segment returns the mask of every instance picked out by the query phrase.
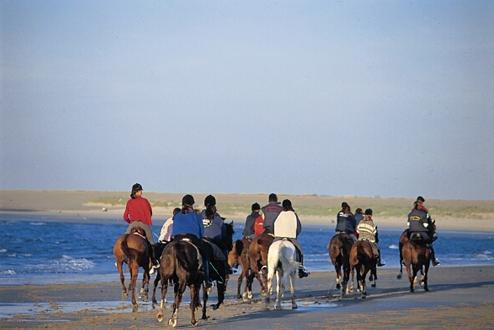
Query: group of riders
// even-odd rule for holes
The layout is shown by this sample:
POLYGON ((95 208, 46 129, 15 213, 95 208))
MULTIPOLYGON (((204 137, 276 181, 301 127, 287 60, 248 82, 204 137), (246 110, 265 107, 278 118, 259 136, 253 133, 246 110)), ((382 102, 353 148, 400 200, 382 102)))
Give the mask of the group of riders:
MULTIPOLYGON (((211 286, 209 270, 208 250, 212 250, 214 259, 224 261, 227 272, 232 273, 227 262, 228 248, 223 244, 225 218, 221 217, 216 207, 216 198, 209 194, 204 201, 204 209, 200 211, 194 209, 195 200, 192 195, 183 195, 181 208, 175 208, 172 217, 166 220, 161 230, 158 242, 155 244, 151 230, 152 220, 152 207, 148 200, 142 196, 143 188, 137 183, 132 186, 130 198, 127 203, 123 218, 128 224, 127 233, 131 232, 133 228, 138 227, 143 229, 147 239, 152 246, 151 250, 152 270, 159 267, 159 257, 167 243, 175 239, 187 238, 198 248, 201 253, 206 286, 211 286)), ((252 212, 246 219, 244 229, 242 234, 244 239, 253 240, 260 236, 267 235, 273 237, 273 241, 286 239, 293 243, 297 251, 296 261, 300 264, 298 277, 305 277, 309 275, 303 265, 303 251, 297 239, 303 229, 299 218, 292 205, 291 201, 287 199, 280 203, 275 193, 268 195, 268 204, 262 207, 257 203, 252 204, 251 208, 252 212)), ((359 207, 354 215, 351 211, 350 204, 343 202, 337 216, 336 233, 347 233, 354 241, 361 240, 366 240, 372 243, 378 266, 383 266, 378 245, 378 230, 373 221, 373 211, 369 208, 363 212, 359 207)), ((412 240, 422 240, 431 250, 431 257, 434 267, 440 262, 435 258, 432 242, 437 239, 432 220, 424 204, 425 200, 422 196, 418 196, 411 211, 408 215, 408 238, 412 240)))

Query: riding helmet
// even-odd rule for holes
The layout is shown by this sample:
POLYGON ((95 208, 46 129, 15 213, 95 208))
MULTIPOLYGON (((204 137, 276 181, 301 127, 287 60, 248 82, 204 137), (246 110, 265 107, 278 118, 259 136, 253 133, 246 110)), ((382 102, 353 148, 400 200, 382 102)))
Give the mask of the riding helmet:
POLYGON ((193 205, 195 202, 193 196, 189 194, 185 195, 184 195, 182 199, 182 205, 193 206, 193 205))

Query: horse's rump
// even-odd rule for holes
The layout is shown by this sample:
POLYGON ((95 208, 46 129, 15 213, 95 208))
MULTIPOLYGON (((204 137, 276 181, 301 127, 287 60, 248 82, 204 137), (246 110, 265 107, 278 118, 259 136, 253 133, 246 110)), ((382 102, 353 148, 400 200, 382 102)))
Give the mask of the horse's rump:
POLYGON ((198 248, 189 240, 183 239, 181 240, 174 240, 166 245, 162 255, 163 262, 166 266, 166 261, 172 259, 176 260, 175 266, 179 266, 184 270, 189 273, 193 272, 197 272, 202 266, 202 257, 198 248))

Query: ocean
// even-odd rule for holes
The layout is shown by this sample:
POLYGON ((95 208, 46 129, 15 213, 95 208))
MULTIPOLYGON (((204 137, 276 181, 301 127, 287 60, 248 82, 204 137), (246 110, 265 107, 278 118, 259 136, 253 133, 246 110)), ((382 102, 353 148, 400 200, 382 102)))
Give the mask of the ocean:
MULTIPOLYGON (((0 223, 4 233, 0 243, 0 280, 7 285, 84 282, 89 279, 113 281, 117 279, 112 250, 115 239, 124 232, 127 226, 123 221, 103 220, 99 223, 86 223, 64 222, 61 218, 53 219, 47 217, 0 214, 0 223)), ((441 267, 468 265, 494 265, 494 232, 469 232, 439 231, 439 238, 434 244, 436 253, 441 262, 441 267)), ((326 247, 335 230, 329 226, 305 226, 299 239, 304 250, 305 266, 311 271, 326 271, 334 269, 330 263, 326 247)), ((398 239, 401 231, 380 229, 380 246, 386 267, 399 267, 398 239)), ((240 238, 243 221, 236 221, 234 239, 240 238)), ((154 233, 158 234, 161 227, 156 225, 152 228, 154 233)))

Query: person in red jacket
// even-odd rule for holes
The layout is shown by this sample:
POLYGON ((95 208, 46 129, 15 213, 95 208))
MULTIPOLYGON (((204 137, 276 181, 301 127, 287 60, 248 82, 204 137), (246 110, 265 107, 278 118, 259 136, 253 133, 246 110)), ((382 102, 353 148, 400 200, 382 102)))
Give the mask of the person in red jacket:
POLYGON ((132 187, 130 198, 127 203, 123 218, 129 225, 127 229, 126 233, 130 233, 131 229, 136 227, 140 227, 145 231, 147 240, 152 244, 154 244, 153 234, 151 229, 152 223, 152 208, 150 202, 146 198, 142 197, 142 193, 143 189, 139 183, 135 183, 132 187))

